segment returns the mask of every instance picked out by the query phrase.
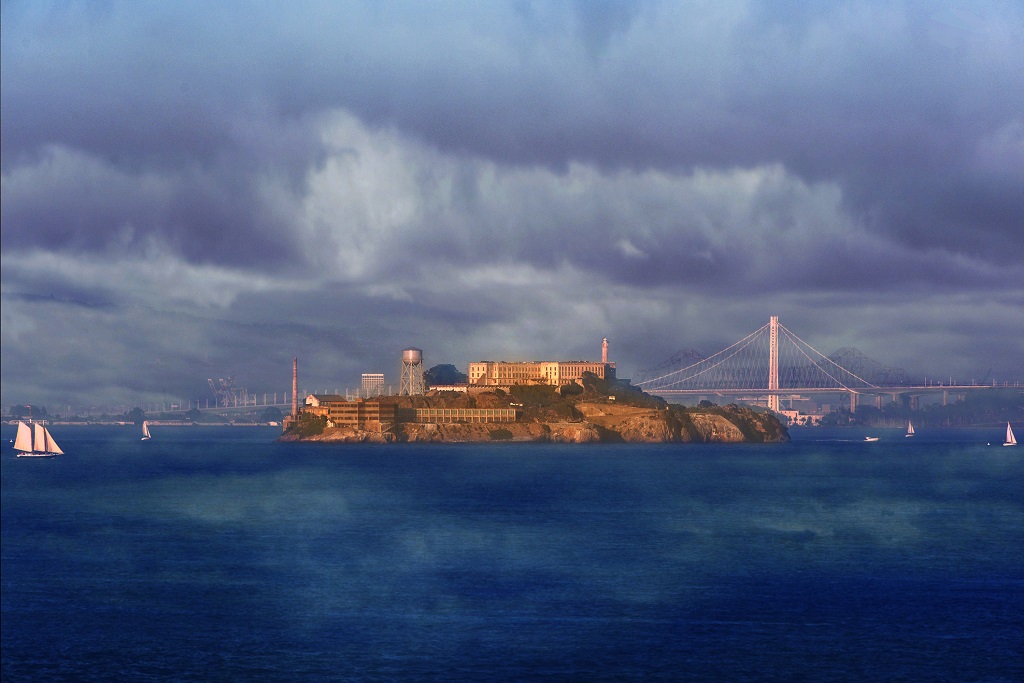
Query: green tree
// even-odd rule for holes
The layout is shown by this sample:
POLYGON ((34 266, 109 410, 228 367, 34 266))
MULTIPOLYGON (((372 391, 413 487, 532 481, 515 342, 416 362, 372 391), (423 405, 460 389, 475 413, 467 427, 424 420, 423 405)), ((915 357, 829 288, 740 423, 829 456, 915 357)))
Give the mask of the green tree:
POLYGON ((127 420, 137 425, 141 425, 141 424, 145 419, 145 412, 139 407, 133 407, 126 415, 127 420))
POLYGON ((290 426, 288 431, 297 433, 301 437, 307 437, 322 434, 326 427, 327 419, 325 416, 319 416, 301 412, 297 421, 293 422, 290 426))
POLYGON ((9 412, 11 417, 16 419, 31 418, 43 418, 47 417, 48 413, 45 406, 17 405, 11 406, 9 412))
POLYGON ((260 421, 265 422, 279 422, 283 420, 283 413, 278 407, 270 406, 265 409, 260 417, 260 421))
POLYGON ((559 387, 559 393, 563 398, 582 395, 584 392, 584 387, 574 383, 572 384, 566 384, 559 387))
POLYGON ((468 382, 468 375, 459 371, 453 364, 440 364, 432 367, 424 373, 424 380, 428 386, 446 385, 455 384, 464 384, 468 382))

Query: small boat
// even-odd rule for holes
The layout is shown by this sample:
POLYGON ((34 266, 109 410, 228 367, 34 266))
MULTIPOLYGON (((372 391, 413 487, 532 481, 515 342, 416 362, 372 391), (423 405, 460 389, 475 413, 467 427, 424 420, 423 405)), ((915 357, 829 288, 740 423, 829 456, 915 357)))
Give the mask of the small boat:
POLYGON ((43 424, 37 422, 30 426, 24 422, 19 421, 14 447, 17 452, 17 457, 50 457, 64 453, 57 444, 48 430, 43 424))
POLYGON ((143 441, 151 439, 151 435, 149 427, 148 421, 144 421, 142 424, 142 433, 143 435, 141 439, 143 441))
POLYGON ((875 442, 879 440, 879 437, 870 436, 866 436, 865 438, 865 442, 875 442))
POLYGON ((1002 446, 1016 446, 1017 442, 1009 422, 1007 424, 1005 441, 1002 446))
POLYGON ((915 435, 915 431, 912 422, 908 421, 908 425, 907 432, 904 437, 912 437, 915 435))

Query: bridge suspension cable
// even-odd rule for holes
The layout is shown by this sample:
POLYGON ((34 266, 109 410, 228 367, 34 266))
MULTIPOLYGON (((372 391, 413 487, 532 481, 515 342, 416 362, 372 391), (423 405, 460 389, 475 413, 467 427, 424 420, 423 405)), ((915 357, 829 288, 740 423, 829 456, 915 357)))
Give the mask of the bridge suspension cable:
MULTIPOLYGON (((845 390, 858 389, 877 389, 878 387, 840 365, 814 348, 787 328, 780 324, 779 328, 793 344, 794 348, 824 377, 831 381, 836 388, 845 390), (805 348, 815 355, 817 359, 808 354, 805 348)), ((807 383, 805 378, 793 377, 787 386, 802 386, 818 388, 831 388, 807 383)), ((795 363, 790 363, 789 370, 794 370, 800 367, 795 363)))
POLYGON ((773 317, 770 322, 726 348, 706 358, 683 367, 635 382, 644 390, 652 393, 671 392, 713 392, 717 390, 769 392, 777 396, 778 390, 804 388, 850 391, 878 388, 826 356, 781 324, 773 317))

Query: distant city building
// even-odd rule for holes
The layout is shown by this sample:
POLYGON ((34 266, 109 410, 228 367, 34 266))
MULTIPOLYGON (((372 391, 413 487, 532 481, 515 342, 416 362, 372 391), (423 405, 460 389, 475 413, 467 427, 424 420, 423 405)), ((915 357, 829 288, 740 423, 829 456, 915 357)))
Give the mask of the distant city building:
POLYGON ((362 393, 364 397, 368 398, 372 396, 378 396, 383 393, 384 381, 384 373, 362 373, 362 393))
POLYGON ((818 426, 824 416, 822 413, 806 413, 802 411, 792 410, 780 410, 779 413, 788 419, 789 424, 797 426, 818 426))

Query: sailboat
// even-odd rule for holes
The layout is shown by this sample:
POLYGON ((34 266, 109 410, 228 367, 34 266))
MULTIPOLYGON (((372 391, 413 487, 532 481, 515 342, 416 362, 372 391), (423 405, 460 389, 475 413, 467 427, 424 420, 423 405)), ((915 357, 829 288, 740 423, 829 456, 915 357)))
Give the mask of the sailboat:
POLYGON ((1009 422, 1008 421, 1007 425, 1005 441, 1003 446, 1016 446, 1017 442, 1009 422))
POLYGON ((911 421, 908 421, 908 424, 907 433, 904 435, 909 438, 915 436, 915 431, 913 425, 911 421))
POLYGON ((34 423, 31 427, 24 422, 19 421, 17 435, 15 441, 14 448, 17 452, 17 457, 51 457, 63 453, 46 427, 40 423, 34 423))
POLYGON ((142 433, 143 435, 141 439, 142 441, 151 439, 151 435, 149 427, 148 421, 144 421, 142 425, 142 433))

